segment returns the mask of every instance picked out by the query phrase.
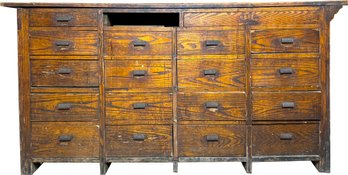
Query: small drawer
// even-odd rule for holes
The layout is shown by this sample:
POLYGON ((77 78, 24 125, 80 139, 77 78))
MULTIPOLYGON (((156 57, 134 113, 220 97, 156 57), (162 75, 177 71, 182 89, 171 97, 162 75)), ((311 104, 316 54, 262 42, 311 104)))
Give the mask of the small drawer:
POLYGON ((251 33, 251 53, 319 53, 319 30, 313 29, 269 29, 267 30, 253 30, 251 33))
POLYGON ((114 61, 106 61, 105 66, 106 71, 106 75, 105 88, 123 91, 132 91, 145 92, 150 91, 163 92, 167 92, 171 91, 172 85, 172 61, 166 61, 152 60, 154 61, 146 60, 116 60, 114 61))
POLYGON ((140 58, 145 59, 172 59, 173 43, 172 39, 173 37, 172 31, 157 31, 153 32, 149 31, 143 31, 142 32, 140 28, 139 31, 113 31, 106 30, 104 34, 104 52, 106 57, 110 57, 113 59, 138 59, 140 58))
POLYGON ((214 27, 219 26, 236 26, 239 24, 240 20, 241 12, 184 12, 183 16, 184 20, 184 27, 199 27, 210 26, 214 27))
POLYGON ((106 124, 128 124, 151 123, 162 123, 170 124, 172 120, 172 95, 168 93, 110 93, 112 92, 106 94, 106 124))
POLYGON ((31 86, 59 86, 70 87, 95 86, 99 86, 99 65, 98 61, 73 61, 51 60, 32 60, 30 65, 31 67, 31 86))
POLYGON ((128 125, 126 126, 106 126, 106 156, 107 158, 116 157, 172 157, 172 125, 128 125))
POLYGON ((53 28, 43 30, 41 29, 29 30, 29 54, 33 56, 34 55, 40 55, 44 56, 55 55, 60 55, 64 56, 68 55, 75 56, 84 56, 88 55, 92 56, 98 54, 98 38, 97 31, 76 31, 71 29, 53 28))
POLYGON ((278 93, 258 92, 254 92, 252 95, 252 115, 253 120, 319 120, 321 115, 321 92, 306 92, 304 93, 296 92, 278 93))
POLYGON ((225 93, 178 93, 178 116, 179 120, 200 120, 198 121, 207 120, 211 120, 215 121, 220 120, 246 120, 246 98, 245 93, 239 92, 233 93, 227 92, 225 93))
POLYGON ((251 62, 252 89, 253 87, 256 91, 258 87, 259 88, 275 89, 304 90, 319 90, 320 86, 319 67, 319 59, 253 59, 251 62))
POLYGON ((48 159, 57 158, 99 158, 99 127, 97 123, 85 122, 33 122, 31 132, 32 132, 31 139, 31 152, 33 158, 50 158, 48 159))
POLYGON ((211 28, 210 29, 204 28, 184 28, 178 29, 177 40, 177 51, 179 56, 182 55, 225 55, 242 54, 245 52, 244 37, 244 33, 243 29, 231 28, 231 29, 211 28))
POLYGON ((224 91, 245 90, 245 60, 178 60, 178 85, 180 91, 196 91, 200 92, 209 91, 213 92, 220 91, 224 91))
POLYGON ((68 8, 70 9, 30 9, 29 20, 29 25, 32 27, 48 27, 73 26, 80 27, 97 26, 97 10, 83 9, 72 9, 68 8))
POLYGON ((99 94, 91 93, 48 93, 32 93, 30 96, 30 101, 31 109, 30 107, 32 121, 85 121, 98 120, 98 106, 99 94))
POLYGON ((184 157, 230 157, 245 156, 245 139, 246 125, 178 125, 178 138, 179 152, 179 156, 184 157))
POLYGON ((294 155, 317 155, 319 148, 319 124, 273 124, 271 125, 253 125, 252 128, 253 156, 271 156, 294 155))

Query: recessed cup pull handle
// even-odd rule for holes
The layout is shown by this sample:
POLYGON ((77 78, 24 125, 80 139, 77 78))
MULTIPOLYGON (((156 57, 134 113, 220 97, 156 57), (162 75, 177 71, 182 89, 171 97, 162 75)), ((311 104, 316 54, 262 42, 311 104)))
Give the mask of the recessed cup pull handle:
POLYGON ((147 75, 147 71, 145 70, 135 70, 132 72, 134 78, 135 77, 143 77, 147 75))
POLYGON ((133 140, 138 141, 143 141, 148 137, 144 134, 133 134, 133 140))
POLYGON ((216 40, 207 40, 204 42, 204 46, 207 47, 218 47, 222 45, 221 42, 222 41, 216 40))
POLYGON ((144 109, 148 106, 147 103, 134 103, 133 105, 133 109, 144 109))
POLYGON ((70 103, 61 103, 57 105, 57 109, 60 110, 70 110, 72 108, 72 104, 70 103))
POLYGON ((59 69, 58 70, 58 74, 71 74, 72 73, 72 69, 68 68, 61 68, 59 69))
POLYGON ((280 140, 292 140, 293 138, 293 134, 291 133, 281 133, 279 136, 280 140))
POLYGON ((206 141, 209 142, 215 142, 219 141, 219 135, 213 134, 209 135, 206 135, 206 141))
POLYGON ((280 41, 282 44, 293 44, 295 40, 293 39, 295 38, 281 38, 280 41))
POLYGON ((208 75, 215 76, 218 74, 218 70, 214 69, 210 69, 208 70, 204 70, 203 72, 204 76, 210 76, 208 75))
POLYGON ((205 104, 205 108, 218 108, 219 107, 219 103, 217 102, 206 102, 205 104))
POLYGON ((295 71, 291 68, 281 68, 280 67, 279 72, 281 75, 286 74, 293 74, 294 72, 295 71))
POLYGON ((59 136, 58 140, 61 142, 70 142, 73 138, 73 136, 71 135, 63 135, 59 136))
POLYGON ((295 103, 293 102, 282 102, 281 104, 282 108, 295 108, 295 103))
POLYGON ((58 47, 70 47, 72 44, 72 42, 70 41, 55 41, 55 46, 58 47))
POLYGON ((135 41, 132 42, 133 47, 146 47, 148 44, 148 42, 139 40, 135 41))
POLYGON ((65 23, 69 22, 73 20, 73 16, 71 15, 59 15, 61 16, 56 16, 55 19, 56 21, 61 23, 65 23))

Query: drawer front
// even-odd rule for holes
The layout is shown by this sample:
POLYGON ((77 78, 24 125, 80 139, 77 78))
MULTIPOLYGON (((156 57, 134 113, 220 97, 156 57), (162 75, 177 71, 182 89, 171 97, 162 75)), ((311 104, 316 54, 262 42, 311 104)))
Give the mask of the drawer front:
POLYGON ((72 61, 50 60, 32 60, 30 65, 31 67, 31 86, 61 86, 68 87, 89 86, 99 86, 99 65, 98 61, 72 61))
POLYGON ((217 60, 178 60, 178 85, 180 91, 200 91, 198 92, 207 91, 223 91, 244 90, 245 86, 245 64, 244 60, 223 60, 225 61, 217 60))
POLYGON ((145 121, 154 122, 160 122, 171 123, 172 119, 172 95, 168 93, 113 93, 106 93, 106 124, 133 124, 140 121, 147 122, 145 121))
POLYGON ((171 61, 164 61, 152 60, 154 61, 146 60, 119 60, 115 61, 106 61, 106 88, 128 91, 157 91, 155 92, 171 91, 172 83, 172 65, 171 61))
POLYGON ((227 55, 238 54, 236 53, 243 54, 245 51, 244 40, 244 30, 240 29, 221 30, 221 28, 212 29, 198 28, 185 28, 183 29, 178 29, 177 40, 177 49, 178 55, 227 55))
POLYGON ((318 90, 320 87, 319 64, 319 59, 293 59, 289 60, 283 59, 253 59, 251 62, 252 87, 256 89, 257 88, 281 89, 304 90, 318 90))
POLYGON ((241 13, 239 12, 184 12, 183 18, 185 27, 199 27, 210 26, 214 27, 219 26, 235 26, 239 24, 240 20, 241 13))
POLYGON ((178 116, 179 120, 200 120, 198 121, 207 120, 214 120, 212 121, 221 120, 245 120, 246 114, 246 98, 245 93, 239 93, 178 93, 178 116))
POLYGON ((40 27, 71 26, 97 26, 97 10, 81 9, 30 9, 29 20, 29 25, 32 27, 40 27))
POLYGON ((317 92, 311 92, 301 93, 297 92, 279 93, 262 93, 254 92, 252 95, 252 110, 253 120, 319 120, 321 115, 321 93, 317 92))
POLYGON ((98 55, 98 38, 97 31, 75 31, 64 28, 64 29, 58 28, 60 29, 54 28, 55 29, 40 30, 38 29, 29 31, 29 54, 32 55, 74 55, 78 56, 89 55, 98 55))
POLYGON ((268 30, 255 30, 251 32, 251 52, 254 53, 319 53, 319 30, 311 29, 270 29, 268 30))
POLYGON ((246 126, 242 125, 178 125, 178 134, 179 156, 184 157, 224 157, 245 156, 245 130, 246 126))
POLYGON ((109 157, 172 157, 172 139, 171 135, 172 131, 172 125, 129 125, 127 126, 106 126, 106 155, 109 159, 109 157))
POLYGON ((99 127, 96 123, 82 122, 33 122, 32 125, 31 148, 33 158, 99 158, 99 127))
POLYGON ((33 93, 30 95, 31 115, 31 120, 34 121, 85 121, 96 120, 99 118, 98 111, 98 106, 99 95, 92 93, 67 93, 44 94, 38 93, 33 93))
POLYGON ((283 125, 253 125, 252 134, 253 148, 252 148, 254 156, 258 156, 297 155, 318 155, 319 137, 319 124, 285 124, 283 125))
POLYGON ((157 32, 143 31, 139 32, 131 31, 105 31, 104 38, 104 53, 108 56, 116 59, 119 58, 124 59, 135 58, 137 59, 141 58, 143 59, 148 58, 171 59, 172 57, 172 49, 173 51, 172 45, 173 43, 172 38, 173 36, 172 32, 167 31, 157 32))

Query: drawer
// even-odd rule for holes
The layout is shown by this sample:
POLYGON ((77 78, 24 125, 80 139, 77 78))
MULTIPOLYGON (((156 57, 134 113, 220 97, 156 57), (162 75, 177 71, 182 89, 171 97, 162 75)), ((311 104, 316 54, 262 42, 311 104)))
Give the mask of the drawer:
POLYGON ((319 137, 319 124, 275 124, 273 125, 253 125, 252 128, 253 156, 271 156, 294 155, 318 155, 319 137))
POLYGON ((99 158, 99 127, 96 123, 86 122, 33 122, 31 130, 32 131, 31 140, 31 154, 33 158, 50 158, 48 159, 57 158, 99 158))
POLYGON ((245 90, 245 60, 182 60, 178 60, 177 64, 178 64, 178 85, 180 91, 196 91, 200 92, 205 91, 224 91, 245 90))
POLYGON ((97 26, 97 10, 83 9, 74 9, 68 8, 70 9, 30 9, 29 18, 29 26, 34 27, 47 27, 74 26, 82 27, 93 26, 97 26))
POLYGON ((252 87, 257 90, 256 88, 281 89, 302 90, 318 90, 320 87, 319 64, 319 59, 253 59, 251 62, 252 87))
POLYGON ((178 125, 178 138, 179 152, 179 156, 184 157, 230 157, 245 156, 245 139, 246 125, 178 125))
POLYGON ((171 91, 172 83, 172 61, 148 60, 116 60, 114 61, 106 61, 105 65, 106 73, 106 78, 105 87, 111 89, 121 90, 126 91, 153 91, 160 92, 167 91, 165 92, 171 91))
POLYGON ((298 92, 276 93, 267 93, 254 92, 252 95, 252 112, 253 120, 319 120, 321 116, 321 92, 298 92))
POLYGON ((235 26, 239 24, 240 20, 241 13, 239 12, 184 12, 183 17, 184 23, 184 27, 199 27, 210 26, 214 27, 219 26, 235 26))
POLYGON ((241 92, 232 93, 226 92, 228 93, 178 93, 178 116, 179 120, 200 120, 198 121, 207 120, 246 120, 246 98, 245 93, 241 92))
POLYGON ((99 65, 98 61, 80 61, 46 60, 32 60, 30 65, 31 67, 31 86, 61 86, 68 87, 95 86, 99 86, 99 65))
POLYGON ((50 28, 45 30, 40 29, 30 30, 29 33, 29 54, 32 55, 72 55, 76 56, 91 55, 98 55, 98 38, 97 31, 76 31, 71 29, 61 28, 50 28))
POLYGON ((30 96, 30 101, 31 109, 30 107, 32 121, 85 121, 98 120, 99 103, 98 102, 99 98, 99 94, 91 93, 32 93, 30 96))
POLYGON ((106 124, 134 124, 139 122, 150 123, 165 123, 170 124, 172 120, 172 95, 169 93, 106 93, 106 124))
POLYGON ((173 35, 172 31, 153 31, 155 32, 147 31, 142 31, 139 27, 139 31, 110 31, 106 30, 104 34, 104 52, 107 57, 111 57, 113 59, 146 59, 154 59, 152 58, 161 59, 171 59, 173 51, 173 35))
POLYGON ((236 53, 242 54, 245 52, 244 37, 244 33, 243 29, 232 28, 223 30, 222 28, 182 28, 178 29, 177 38, 177 51, 179 56, 182 55, 227 55, 238 54, 236 53))
POLYGON ((106 158, 115 157, 172 157, 172 125, 128 125, 126 126, 106 126, 106 158))
POLYGON ((267 30, 255 30, 251 31, 251 53, 319 53, 319 30, 313 29, 269 29, 267 30))

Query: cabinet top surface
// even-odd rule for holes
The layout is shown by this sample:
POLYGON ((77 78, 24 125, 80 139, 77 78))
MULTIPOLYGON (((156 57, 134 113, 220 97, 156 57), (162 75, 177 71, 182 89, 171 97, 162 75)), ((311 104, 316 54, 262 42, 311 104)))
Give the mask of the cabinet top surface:
POLYGON ((0 3, 0 6, 19 8, 34 8, 38 7, 43 8, 77 8, 127 8, 131 9, 144 8, 159 8, 163 9, 194 8, 223 8, 246 7, 276 7, 299 6, 311 6, 334 5, 348 5, 348 0, 313 0, 315 1, 278 2, 232 2, 210 3, 141 3, 143 4, 135 3, 33 3, 35 2, 29 3, 14 3, 10 2, 4 3, 0 3))

